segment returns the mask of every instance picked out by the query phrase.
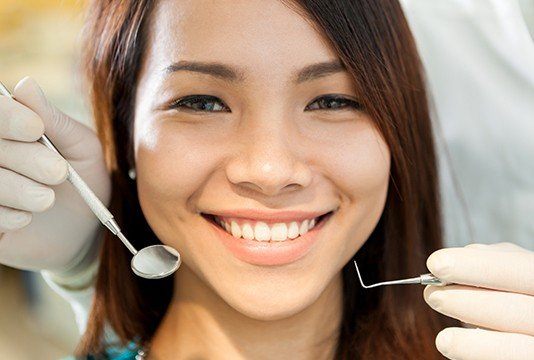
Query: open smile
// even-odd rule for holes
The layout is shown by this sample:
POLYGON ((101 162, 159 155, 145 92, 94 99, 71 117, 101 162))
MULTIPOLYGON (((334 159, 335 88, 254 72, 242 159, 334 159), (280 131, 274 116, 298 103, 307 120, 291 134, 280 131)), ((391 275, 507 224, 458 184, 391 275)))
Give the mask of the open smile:
POLYGON ((323 228, 337 210, 335 210, 314 218, 314 224, 310 227, 310 221, 306 220, 299 224, 298 235, 295 236, 295 224, 288 223, 284 225, 293 233, 284 235, 284 229, 278 229, 282 226, 281 222, 268 227, 266 223, 246 221, 238 225, 234 222, 229 229, 229 223, 219 221, 216 216, 209 214, 201 214, 214 231, 216 236, 236 258, 251 264, 267 266, 282 265, 296 261, 306 255, 311 250, 323 228), (251 237, 250 228, 254 230, 251 237), (236 232, 237 227, 242 233, 236 232))

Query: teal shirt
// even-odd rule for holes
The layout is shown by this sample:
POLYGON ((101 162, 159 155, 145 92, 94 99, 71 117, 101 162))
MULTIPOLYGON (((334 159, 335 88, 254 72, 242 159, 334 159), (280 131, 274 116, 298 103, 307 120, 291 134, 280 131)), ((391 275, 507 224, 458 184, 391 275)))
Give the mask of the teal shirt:
POLYGON ((105 348, 103 354, 95 355, 88 355, 85 357, 78 357, 72 356, 66 357, 60 360, 125 360, 136 360, 136 356, 141 346, 134 341, 130 341, 126 346, 109 346, 105 348))

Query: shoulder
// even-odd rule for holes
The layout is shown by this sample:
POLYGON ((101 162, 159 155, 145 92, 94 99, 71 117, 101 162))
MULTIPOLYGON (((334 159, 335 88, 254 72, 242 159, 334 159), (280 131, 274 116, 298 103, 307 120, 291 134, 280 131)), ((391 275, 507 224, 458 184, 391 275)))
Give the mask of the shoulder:
POLYGON ((98 354, 89 354, 85 356, 79 357, 74 356, 70 356, 60 359, 63 360, 136 360, 136 356, 141 348, 139 344, 132 340, 128 344, 124 346, 116 345, 110 345, 105 347, 102 353, 98 354))

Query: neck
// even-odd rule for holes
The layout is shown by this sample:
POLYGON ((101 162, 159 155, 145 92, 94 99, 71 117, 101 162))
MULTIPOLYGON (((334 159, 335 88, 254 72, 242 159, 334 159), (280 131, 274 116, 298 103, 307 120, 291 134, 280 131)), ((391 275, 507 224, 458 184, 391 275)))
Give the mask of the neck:
POLYGON ((182 265, 175 277, 175 288, 174 297, 161 324, 153 338, 150 352, 154 359, 211 359, 223 357, 233 359, 263 359, 272 358, 275 353, 277 359, 303 360, 308 359, 333 359, 337 343, 337 335, 341 324, 342 304, 342 281, 341 272, 337 275, 313 304, 304 310, 290 317, 274 321, 262 321, 250 318, 235 310, 192 272, 186 265, 182 265))

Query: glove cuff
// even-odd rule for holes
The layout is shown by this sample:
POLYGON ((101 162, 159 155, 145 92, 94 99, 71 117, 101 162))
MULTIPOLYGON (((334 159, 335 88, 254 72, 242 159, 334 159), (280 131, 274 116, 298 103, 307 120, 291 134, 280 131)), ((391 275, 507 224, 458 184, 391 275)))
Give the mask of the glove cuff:
POLYGON ((79 252, 78 257, 72 261, 73 266, 64 271, 60 271, 41 270, 42 276, 69 290, 77 290, 84 289, 91 286, 97 274, 99 263, 98 252, 105 232, 100 229, 97 239, 88 242, 87 246, 79 252))

